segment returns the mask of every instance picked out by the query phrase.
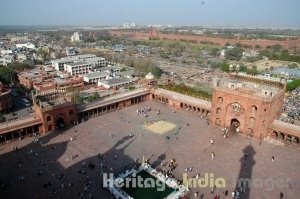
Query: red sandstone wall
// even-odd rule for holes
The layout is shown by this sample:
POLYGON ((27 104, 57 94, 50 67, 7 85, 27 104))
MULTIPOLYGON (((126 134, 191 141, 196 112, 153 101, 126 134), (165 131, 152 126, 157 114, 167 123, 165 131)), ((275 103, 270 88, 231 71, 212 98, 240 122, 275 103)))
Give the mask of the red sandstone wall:
POLYGON ((58 108, 44 112, 42 112, 42 109, 37 105, 34 106, 36 115, 38 115, 38 117, 42 119, 42 132, 48 132, 49 130, 53 130, 57 128, 56 123, 56 121, 60 118, 62 118, 64 121, 66 126, 72 125, 76 123, 78 119, 77 112, 75 105, 71 104, 69 106, 61 107, 63 108, 58 108), (49 121, 47 121, 47 117, 50 116, 51 120, 49 121), (50 129, 48 128, 51 127, 50 129), (52 128, 51 126, 52 124, 52 128))
POLYGON ((211 118, 211 122, 214 126, 216 123, 216 119, 219 118, 221 127, 230 127, 232 118, 236 118, 241 123, 239 128, 242 133, 246 135, 250 132, 250 129, 253 129, 253 137, 262 138, 267 136, 267 129, 270 123, 271 124, 273 120, 278 118, 278 109, 280 113, 281 108, 280 104, 282 104, 281 98, 279 97, 275 99, 271 102, 267 102, 229 93, 221 91, 214 90, 212 100, 211 118), (239 103, 244 109, 244 113, 236 114, 233 111, 232 113, 230 104, 235 102, 239 103), (253 104, 258 108, 255 114, 253 113, 252 108, 253 104), (255 119, 254 125, 250 126, 250 119, 251 117, 255 119), (220 97, 224 98, 222 103, 218 103, 218 98, 220 97), (217 114, 217 108, 221 109, 220 113, 217 114))
POLYGON ((144 32, 137 32, 115 31, 110 31, 112 35, 119 36, 125 36, 130 37, 134 39, 141 40, 149 40, 149 38, 154 38, 164 40, 162 39, 169 40, 174 40, 178 41, 182 40, 200 42, 211 42, 225 46, 224 45, 227 43, 234 44, 239 43, 244 45, 248 45, 254 47, 258 45, 263 48, 277 44, 280 44, 283 48, 288 49, 296 48, 300 48, 300 37, 295 40, 288 40, 288 39, 284 41, 270 40, 262 40, 260 39, 256 40, 234 39, 229 39, 216 37, 202 36, 185 35, 175 34, 166 34, 155 32, 146 33, 144 32))

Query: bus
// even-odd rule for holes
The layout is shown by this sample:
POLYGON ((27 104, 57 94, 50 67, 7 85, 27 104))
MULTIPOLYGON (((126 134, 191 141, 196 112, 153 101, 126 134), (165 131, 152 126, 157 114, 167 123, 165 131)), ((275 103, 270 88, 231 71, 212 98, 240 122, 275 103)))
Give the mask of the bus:
POLYGON ((24 98, 23 98, 21 103, 25 106, 28 107, 30 106, 30 103, 28 99, 24 98))

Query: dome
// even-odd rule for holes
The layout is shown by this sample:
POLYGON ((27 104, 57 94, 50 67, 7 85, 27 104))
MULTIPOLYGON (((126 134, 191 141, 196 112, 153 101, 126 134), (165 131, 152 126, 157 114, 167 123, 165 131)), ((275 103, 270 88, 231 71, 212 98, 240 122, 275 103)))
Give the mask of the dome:
POLYGON ((154 79, 154 75, 150 72, 144 77, 149 80, 154 79))

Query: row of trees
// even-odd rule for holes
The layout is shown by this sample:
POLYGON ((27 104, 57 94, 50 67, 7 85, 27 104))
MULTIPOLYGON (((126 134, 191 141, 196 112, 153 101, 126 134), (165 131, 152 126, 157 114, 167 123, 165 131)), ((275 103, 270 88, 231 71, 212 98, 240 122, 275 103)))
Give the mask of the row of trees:
POLYGON ((0 81, 4 83, 5 84, 9 84, 15 81, 17 77, 17 73, 12 69, 7 67, 0 67, 0 81))
POLYGON ((294 80, 291 82, 287 84, 287 91, 291 91, 295 89, 300 86, 300 79, 295 79, 297 80, 294 80))
POLYGON ((233 64, 233 68, 231 70, 230 68, 230 64, 227 62, 226 61, 218 63, 218 68, 224 72, 232 72, 229 70, 236 71, 241 72, 245 72, 252 75, 256 75, 260 73, 259 72, 257 69, 257 66, 253 66, 250 68, 249 68, 242 64, 240 65, 239 66, 238 71, 235 64, 234 66, 233 64))
POLYGON ((159 87, 164 89, 173 91, 187 95, 188 95, 199 98, 209 100, 211 100, 211 94, 205 91, 191 87, 189 87, 184 84, 179 84, 177 85, 173 84, 170 84, 166 85, 158 85, 159 87))

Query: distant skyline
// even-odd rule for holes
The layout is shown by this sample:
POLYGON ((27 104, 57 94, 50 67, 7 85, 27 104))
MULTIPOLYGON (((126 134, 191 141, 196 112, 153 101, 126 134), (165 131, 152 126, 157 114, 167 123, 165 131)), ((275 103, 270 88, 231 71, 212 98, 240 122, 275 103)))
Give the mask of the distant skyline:
POLYGON ((0 0, 0 25, 71 25, 80 26, 85 25, 89 26, 94 25, 121 25, 124 23, 130 23, 134 22, 138 25, 158 24, 167 25, 195 25, 244 26, 300 26, 300 0, 0 0))

